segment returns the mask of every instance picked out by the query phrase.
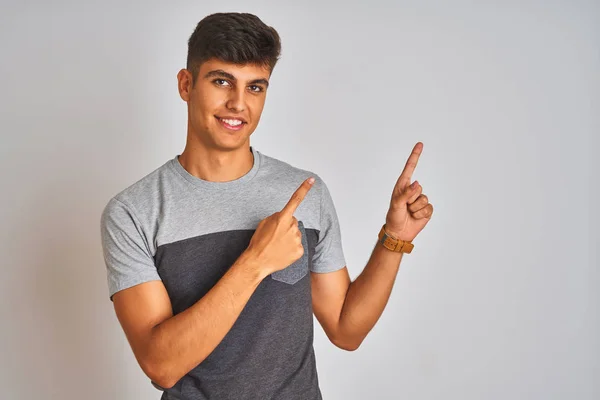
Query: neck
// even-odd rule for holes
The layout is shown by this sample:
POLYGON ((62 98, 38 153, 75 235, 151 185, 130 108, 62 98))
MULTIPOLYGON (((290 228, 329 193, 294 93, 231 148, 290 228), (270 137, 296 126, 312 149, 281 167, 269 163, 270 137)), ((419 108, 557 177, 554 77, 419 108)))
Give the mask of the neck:
POLYGON ((246 174, 252 169, 254 162, 254 157, 250 149, 250 144, 248 140, 243 146, 237 149, 224 151, 219 149, 209 148, 202 146, 192 146, 188 143, 179 158, 179 162, 190 174, 207 181, 216 182, 226 182, 238 179, 246 174))

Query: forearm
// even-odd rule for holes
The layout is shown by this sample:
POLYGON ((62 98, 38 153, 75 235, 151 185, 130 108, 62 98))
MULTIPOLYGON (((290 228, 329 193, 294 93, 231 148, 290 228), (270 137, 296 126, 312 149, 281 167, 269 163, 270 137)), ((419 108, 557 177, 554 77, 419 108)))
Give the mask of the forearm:
POLYGON ((340 316, 338 336, 341 343, 347 348, 354 349, 358 347, 379 319, 387 303, 395 281, 403 254, 391 251, 376 243, 370 258, 361 274, 351 283, 346 296, 340 316))
POLYGON ((184 311, 162 322, 153 329, 149 352, 154 371, 154 382, 166 388, 173 386, 178 380, 200 363, 215 349, 229 331, 245 306, 253 293, 265 276, 261 272, 251 256, 244 252, 217 283, 196 303, 184 311))

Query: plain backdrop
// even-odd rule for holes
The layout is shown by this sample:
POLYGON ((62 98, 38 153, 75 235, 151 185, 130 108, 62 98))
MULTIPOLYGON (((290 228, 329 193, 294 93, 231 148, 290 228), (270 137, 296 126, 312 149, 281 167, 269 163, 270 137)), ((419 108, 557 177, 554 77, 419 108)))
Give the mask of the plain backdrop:
POLYGON ((600 4, 596 1, 535 1, 455 2, 407 1, 332 2, 324 0, 296 2, 187 1, 171 2, 3 2, 0 20, 0 177, 1 205, 0 398, 5 399, 160 399, 160 395, 139 368, 109 301, 99 228, 100 212, 111 197, 183 151, 187 111, 176 89, 176 74, 185 64, 188 38, 200 18, 217 11, 252 12, 280 32, 283 55, 273 74, 262 119, 250 142, 261 152, 319 174, 329 186, 339 216, 348 268, 353 279, 363 270, 385 218, 392 189, 415 142, 422 141, 425 147, 414 175, 435 208, 433 219, 415 240, 415 250, 403 260, 390 300, 379 322, 356 352, 346 352, 330 344, 315 318, 315 347, 320 384, 325 400, 350 399, 572 399, 600 399, 599 230, 600 38, 600 4))

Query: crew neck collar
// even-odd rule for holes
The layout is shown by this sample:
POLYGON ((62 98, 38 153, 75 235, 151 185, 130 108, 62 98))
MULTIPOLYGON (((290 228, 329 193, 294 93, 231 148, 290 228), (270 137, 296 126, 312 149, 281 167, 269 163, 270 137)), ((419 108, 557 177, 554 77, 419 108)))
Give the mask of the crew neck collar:
POLYGON ((244 175, 237 179, 231 181, 221 182, 208 181, 195 176, 191 174, 183 167, 179 161, 179 154, 172 159, 170 164, 177 174, 196 187, 204 189, 234 189, 250 181, 256 174, 260 166, 261 159, 260 152, 256 150, 253 146, 249 146, 254 158, 253 167, 244 175))

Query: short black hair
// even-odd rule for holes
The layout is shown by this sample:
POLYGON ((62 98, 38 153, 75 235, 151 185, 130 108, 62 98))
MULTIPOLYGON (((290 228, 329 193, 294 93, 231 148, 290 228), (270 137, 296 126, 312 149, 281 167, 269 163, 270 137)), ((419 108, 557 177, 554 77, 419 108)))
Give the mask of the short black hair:
POLYGON ((198 72, 202 63, 212 58, 240 65, 251 64, 267 67, 271 74, 281 54, 281 44, 280 37, 275 29, 265 24, 255 15, 248 13, 229 12, 231 13, 215 13, 207 16, 198 23, 188 42, 187 68, 192 74, 194 85, 197 78, 198 72))

